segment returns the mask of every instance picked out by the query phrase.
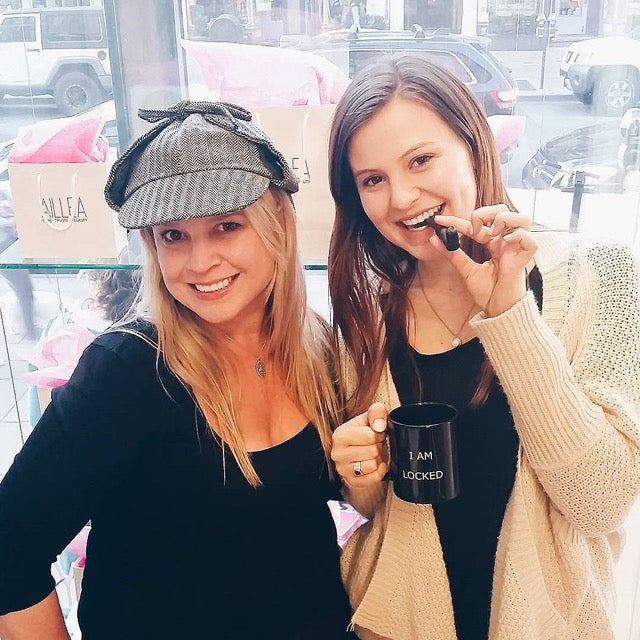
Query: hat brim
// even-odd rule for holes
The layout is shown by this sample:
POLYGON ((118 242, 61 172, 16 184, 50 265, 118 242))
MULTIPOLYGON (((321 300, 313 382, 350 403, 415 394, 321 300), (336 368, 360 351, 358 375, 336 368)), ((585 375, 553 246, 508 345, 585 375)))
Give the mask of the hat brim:
POLYGON ((136 229, 194 218, 222 215, 242 209, 257 201, 268 190, 270 179, 262 175, 237 169, 215 169, 161 178, 145 184, 130 195, 121 206, 119 212, 119 224, 127 229, 136 229))

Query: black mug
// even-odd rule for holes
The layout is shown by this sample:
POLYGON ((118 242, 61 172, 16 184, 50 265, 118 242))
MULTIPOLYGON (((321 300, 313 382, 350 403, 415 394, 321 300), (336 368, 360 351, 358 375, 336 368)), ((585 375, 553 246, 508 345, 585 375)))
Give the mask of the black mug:
POLYGON ((455 422, 458 413, 455 408, 446 404, 429 402, 401 406, 391 411, 388 416, 388 428, 391 452, 391 474, 395 495, 402 500, 418 504, 436 504, 455 498, 459 491, 459 482, 455 422))

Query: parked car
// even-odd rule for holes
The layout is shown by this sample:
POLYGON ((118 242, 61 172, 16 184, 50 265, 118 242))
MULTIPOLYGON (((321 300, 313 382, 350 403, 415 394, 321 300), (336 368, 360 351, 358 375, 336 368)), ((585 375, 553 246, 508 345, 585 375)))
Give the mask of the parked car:
POLYGON ((52 95, 60 111, 66 115, 73 115, 104 101, 112 91, 112 82, 104 14, 102 8, 90 7, 59 7, 8 11, 0 15, 0 98, 5 94, 22 96, 37 95, 52 95))
POLYGON ((516 84, 509 71, 488 50, 490 39, 479 36, 464 36, 449 33, 439 29, 433 32, 426 32, 417 24, 412 29, 400 32, 371 29, 341 29, 310 37, 282 37, 281 46, 294 48, 318 54, 328 59, 352 78, 366 64, 378 57, 392 52, 405 51, 418 52, 449 69, 473 91, 483 106, 487 115, 513 114, 518 92, 516 84))
POLYGON ((572 91, 579 100, 586 104, 593 104, 594 108, 601 113, 609 115, 622 115, 625 110, 638 104, 640 97, 640 26, 624 36, 609 36, 585 40, 572 44, 567 50, 560 65, 560 74, 564 79, 565 86, 572 91))
POLYGON ((534 156, 527 162, 522 171, 522 184, 524 188, 541 189, 574 189, 577 171, 585 171, 585 188, 590 191, 621 193, 624 189, 631 172, 637 175, 640 168, 640 109, 633 108, 624 113, 623 119, 609 120, 593 125, 582 127, 551 139, 538 149, 534 156))

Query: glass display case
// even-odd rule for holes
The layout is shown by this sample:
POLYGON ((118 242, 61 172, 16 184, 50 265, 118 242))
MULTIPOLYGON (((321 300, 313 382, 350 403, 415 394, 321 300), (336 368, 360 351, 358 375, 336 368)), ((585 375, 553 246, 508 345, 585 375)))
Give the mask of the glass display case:
MULTIPOLYGON (((28 162, 69 166, 101 147, 99 162, 109 163, 151 125, 136 116, 140 108, 163 108, 183 99, 221 100, 243 104, 282 149, 301 183, 295 198, 310 303, 328 319, 326 256, 334 216, 326 165, 329 129, 335 105, 353 77, 367 62, 396 51, 410 50, 443 64, 470 88, 484 109, 493 132, 510 196, 520 211, 529 213, 538 227, 586 234, 640 248, 640 53, 638 35, 639 3, 622 0, 461 0, 426 2, 405 0, 0 0, 0 394, 0 479, 24 443, 47 398, 25 379, 48 338, 73 322, 97 333, 108 322, 99 287, 132 288, 143 260, 139 235, 132 231, 117 258, 56 259, 55 246, 42 246, 42 257, 23 256, 12 203, 21 201, 14 189, 40 190, 42 182, 20 187, 10 183, 8 164, 18 145, 32 156, 28 162), (94 129, 88 149, 68 144, 72 133, 90 121, 94 129)), ((640 536, 640 506, 630 513, 628 542, 618 578, 620 602, 616 640, 636 640, 640 635, 640 536)), ((49 347, 76 354, 86 336, 69 335, 67 345, 49 347)), ((103 184, 95 183, 95 197, 101 198, 103 184)))

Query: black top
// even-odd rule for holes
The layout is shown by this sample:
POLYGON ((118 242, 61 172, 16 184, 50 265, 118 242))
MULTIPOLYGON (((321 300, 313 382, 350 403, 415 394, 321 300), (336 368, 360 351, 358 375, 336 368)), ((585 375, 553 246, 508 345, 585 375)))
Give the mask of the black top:
POLYGON ((156 369, 155 349, 135 335, 117 331, 100 337, 86 350, 69 382, 54 392, 51 403, 0 485, 0 613, 23 609, 44 599, 54 587, 49 565, 88 520, 92 523, 78 615, 84 640, 115 638, 297 638, 342 638, 350 619, 347 599, 339 577, 339 548, 327 500, 338 498, 337 487, 329 478, 319 436, 312 424, 276 447, 251 454, 263 486, 256 490, 247 483, 229 450, 225 450, 226 482, 221 448, 212 438, 187 391, 160 361, 156 369))
POLYGON ((476 388, 479 373, 485 355, 479 340, 475 339, 442 354, 422 355, 407 347, 416 364, 423 391, 413 390, 416 373, 402 348, 393 348, 390 358, 391 372, 402 404, 423 401, 435 401, 450 404, 458 410, 457 431, 460 483, 460 493, 456 499, 433 506, 450 583, 458 640, 486 640, 488 634, 491 591, 495 555, 506 504, 513 486, 517 458, 518 438, 506 399, 497 382, 493 384, 486 402, 480 407, 468 407, 476 388))

